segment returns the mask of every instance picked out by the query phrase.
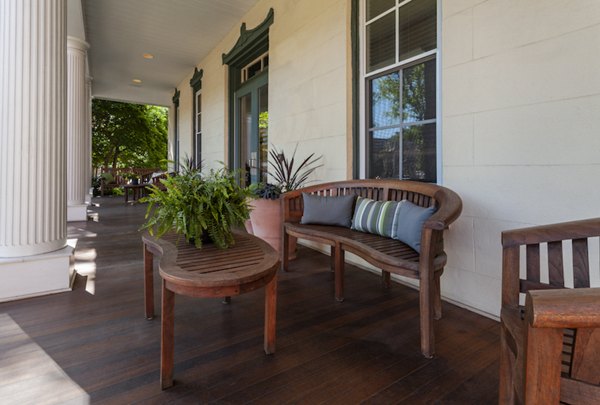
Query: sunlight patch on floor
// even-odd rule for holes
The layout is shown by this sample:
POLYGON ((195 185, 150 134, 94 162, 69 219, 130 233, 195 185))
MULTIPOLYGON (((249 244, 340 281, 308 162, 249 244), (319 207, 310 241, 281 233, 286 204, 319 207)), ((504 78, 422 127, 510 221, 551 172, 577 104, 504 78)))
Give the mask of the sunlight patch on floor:
POLYGON ((0 314, 0 402, 8 404, 90 404, 89 395, 62 370, 56 362, 20 328, 18 324, 7 314, 0 314))
POLYGON ((96 249, 92 248, 82 248, 75 251, 75 270, 79 275, 87 277, 86 286, 86 291, 94 296, 95 293, 96 264, 95 262, 97 255, 96 249))

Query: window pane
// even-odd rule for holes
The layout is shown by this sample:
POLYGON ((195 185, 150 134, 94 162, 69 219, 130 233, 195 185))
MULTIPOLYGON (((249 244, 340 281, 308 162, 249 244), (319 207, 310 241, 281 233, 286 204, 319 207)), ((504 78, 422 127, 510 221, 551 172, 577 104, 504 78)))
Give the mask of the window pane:
POLYGON ((403 171, 402 175, 403 179, 407 179, 431 182, 436 182, 436 124, 432 124, 408 126, 403 128, 403 135, 402 150, 403 154, 402 161, 403 171))
POLYGON ((409 122, 422 121, 428 119, 434 119, 436 115, 436 67, 435 60, 431 60, 403 70, 403 90, 402 94, 403 122, 409 122))
POLYGON ((399 167, 399 150, 400 146, 399 142, 400 132, 400 128, 393 128, 382 130, 369 132, 369 158, 368 177, 373 178, 377 177, 386 178, 398 178, 400 170, 399 167))
POLYGON ((260 163, 260 172, 258 181, 267 183, 268 179, 268 86, 266 85, 258 89, 259 103, 258 142, 259 157, 260 163))
POLYGON ((400 124, 400 80, 398 71, 390 74, 371 80, 371 110, 369 128, 380 127, 400 124))
POLYGON ((366 20, 368 21, 385 11, 386 11, 395 6, 395 0, 367 0, 366 5, 366 13, 367 17, 366 20))
POLYGON ((399 56, 400 60, 404 60, 422 53, 436 48, 436 38, 437 34, 436 25, 437 21, 436 12, 436 0, 414 0, 399 8, 399 56))
POLYGON ((371 71, 395 63, 395 13, 391 13, 370 24, 366 27, 366 32, 367 54, 366 58, 367 64, 367 71, 371 71))
POLYGON ((247 186, 251 184, 251 177, 256 175, 256 170, 255 165, 252 161, 250 153, 251 149, 251 127, 252 123, 251 102, 251 95, 249 94, 239 98, 239 121, 240 128, 239 133, 240 137, 239 150, 239 154, 238 158, 241 166, 245 169, 245 182, 244 186, 247 186))
POLYGON ((195 141, 194 162, 197 167, 200 167, 201 161, 202 163, 201 152, 201 134, 196 134, 195 141))

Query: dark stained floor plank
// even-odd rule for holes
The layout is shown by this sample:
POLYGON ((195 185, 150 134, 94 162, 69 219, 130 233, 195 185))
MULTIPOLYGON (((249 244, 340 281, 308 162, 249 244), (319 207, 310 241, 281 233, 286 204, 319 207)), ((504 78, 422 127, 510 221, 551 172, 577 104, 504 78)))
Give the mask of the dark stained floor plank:
MULTIPOLYGON (((7 314, 31 340, 89 395, 91 403, 114 404, 183 404, 194 403, 234 404, 247 403, 263 404, 444 403, 476 404, 496 402, 498 386, 499 323, 444 302, 444 317, 435 323, 437 356, 432 361, 421 357, 419 344, 418 292, 394 283, 389 290, 381 288, 381 277, 350 265, 346 267, 344 303, 334 300, 333 275, 328 257, 301 245, 297 260, 290 262, 290 272, 279 274, 277 324, 277 347, 274 355, 265 355, 262 347, 264 314, 264 289, 234 297, 229 305, 222 304, 221 299, 198 299, 176 296, 174 388, 161 392, 159 383, 160 329, 160 278, 155 264, 155 318, 149 321, 144 318, 142 247, 139 230, 145 210, 143 204, 124 205, 123 198, 103 198, 95 199, 98 222, 69 223, 69 236, 78 238, 75 268, 94 269, 96 273, 78 277, 72 292, 0 304, 0 314, 7 314), (94 294, 86 292, 92 287, 94 294)), ((0 353, 15 347, 15 343, 8 333, 0 342, 0 353)), ((52 394, 52 385, 35 387, 52 394)))

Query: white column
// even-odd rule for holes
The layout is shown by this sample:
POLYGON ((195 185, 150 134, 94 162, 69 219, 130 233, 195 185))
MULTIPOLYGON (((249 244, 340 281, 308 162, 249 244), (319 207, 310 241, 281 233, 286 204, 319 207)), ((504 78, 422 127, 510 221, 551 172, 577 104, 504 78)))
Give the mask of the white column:
POLYGON ((86 102, 86 122, 85 126, 86 152, 86 158, 87 156, 86 165, 85 186, 87 191, 85 201, 87 205, 91 204, 91 199, 93 195, 91 178, 92 180, 92 169, 92 119, 91 121, 92 113, 92 78, 86 75, 86 94, 85 98, 86 102))
POLYGON ((1 0, 0 6, 0 301, 16 297, 35 295, 67 289, 69 280, 69 257, 72 250, 66 246, 66 60, 66 13, 65 0, 1 0))
POLYGON ((85 221, 87 217, 87 206, 85 198, 89 188, 87 177, 88 173, 87 166, 88 159, 87 120, 87 103, 86 94, 87 90, 86 75, 86 52, 89 46, 85 41, 69 36, 67 40, 67 221, 85 221))

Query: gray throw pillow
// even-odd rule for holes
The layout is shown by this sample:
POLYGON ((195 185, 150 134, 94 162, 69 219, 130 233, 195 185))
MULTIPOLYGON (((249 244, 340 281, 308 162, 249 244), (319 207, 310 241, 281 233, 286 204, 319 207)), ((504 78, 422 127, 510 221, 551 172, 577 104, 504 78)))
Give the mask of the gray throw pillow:
POLYGON ((306 193, 302 193, 304 206, 304 211, 300 223, 305 224, 336 225, 334 226, 350 227, 352 217, 355 195, 333 196, 319 196, 306 193))
POLYGON ((392 238, 403 242, 414 249, 415 251, 420 252, 420 244, 423 225, 435 211, 435 207, 424 208, 404 200, 400 207, 395 227, 392 230, 392 238))

